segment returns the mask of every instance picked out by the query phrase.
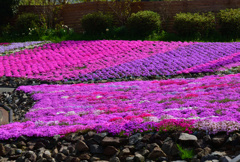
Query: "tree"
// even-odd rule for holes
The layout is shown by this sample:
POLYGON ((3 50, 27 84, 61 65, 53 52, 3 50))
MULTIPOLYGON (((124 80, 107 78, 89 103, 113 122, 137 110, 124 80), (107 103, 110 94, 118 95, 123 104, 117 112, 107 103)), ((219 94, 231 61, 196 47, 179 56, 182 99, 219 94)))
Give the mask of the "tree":
POLYGON ((18 6, 19 4, 19 0, 0 0, 0 26, 1 26, 7 23, 9 19, 13 17, 13 15, 17 13, 18 6))

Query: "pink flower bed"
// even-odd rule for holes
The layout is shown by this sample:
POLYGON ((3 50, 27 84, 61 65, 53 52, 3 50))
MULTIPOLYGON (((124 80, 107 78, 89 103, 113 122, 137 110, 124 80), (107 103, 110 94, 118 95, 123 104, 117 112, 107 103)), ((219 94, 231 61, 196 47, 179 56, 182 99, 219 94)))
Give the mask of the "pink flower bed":
POLYGON ((32 136, 53 136, 57 134, 64 134, 79 130, 92 129, 100 132, 105 131, 115 134, 122 134, 129 135, 135 132, 141 132, 151 130, 155 130, 164 131, 174 129, 179 129, 183 131, 190 132, 194 129, 199 129, 208 131, 211 133, 216 133, 220 131, 232 132, 240 129, 240 81, 240 73, 235 75, 217 76, 211 76, 195 79, 177 79, 157 81, 138 81, 90 84, 54 85, 21 86, 16 90, 22 90, 29 93, 34 93, 33 97, 37 102, 30 111, 26 114, 27 122, 17 122, 0 126, 0 139, 6 139, 23 135, 32 136))

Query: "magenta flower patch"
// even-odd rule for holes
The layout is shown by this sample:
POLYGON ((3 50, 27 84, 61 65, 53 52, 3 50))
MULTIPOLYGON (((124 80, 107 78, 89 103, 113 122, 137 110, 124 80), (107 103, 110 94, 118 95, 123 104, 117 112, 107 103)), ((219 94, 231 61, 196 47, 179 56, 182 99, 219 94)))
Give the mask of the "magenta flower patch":
MULTIPOLYGON (((186 73, 212 72, 232 67, 239 66, 240 58, 239 51, 240 43, 236 42, 232 43, 209 43, 175 42, 151 41, 132 41, 110 40, 101 40, 99 41, 66 41, 59 43, 52 43, 31 49, 26 49, 9 56, 0 57, 0 76, 33 78, 34 79, 55 81, 60 80, 64 81, 69 80, 78 80, 82 81, 108 79, 128 77, 168 75, 174 75, 186 73)), ((2 47, 4 51, 12 46, 16 46, 12 44, 8 46, 0 46, 0 53, 2 47)))
POLYGON ((192 128, 206 130, 212 133, 223 131, 231 132, 239 129, 240 115, 240 101, 239 97, 240 89, 240 73, 235 75, 217 76, 211 76, 195 79, 176 79, 157 81, 138 81, 90 84, 60 85, 50 85, 22 86, 17 89, 30 93, 34 93, 33 97, 37 102, 30 111, 26 114, 27 122, 18 122, 0 126, 0 139, 6 139, 23 135, 32 136, 53 136, 57 134, 63 134, 80 130, 91 129, 99 131, 107 131, 114 134, 122 134, 129 135, 135 132, 141 132, 155 129, 163 131, 166 129, 170 130, 174 127, 180 128, 184 131, 191 132, 192 128), (166 126, 170 124, 171 128, 166 126))

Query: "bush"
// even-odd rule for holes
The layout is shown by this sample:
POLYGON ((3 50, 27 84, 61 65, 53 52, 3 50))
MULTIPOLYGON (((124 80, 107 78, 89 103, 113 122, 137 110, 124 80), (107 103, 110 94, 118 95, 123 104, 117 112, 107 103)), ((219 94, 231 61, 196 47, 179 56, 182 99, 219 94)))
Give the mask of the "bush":
POLYGON ((209 12, 209 13, 202 14, 196 13, 178 13, 174 18, 174 28, 178 35, 183 36, 194 36, 198 34, 199 35, 205 37, 203 36, 208 36, 209 33, 215 30, 215 17, 213 13, 209 12))
POLYGON ((31 29, 36 27, 36 28, 40 27, 40 23, 39 16, 32 13, 24 13, 20 15, 19 15, 16 22, 16 26, 18 33, 28 35, 31 29))
POLYGON ((235 37, 240 36, 240 9, 227 9, 225 10, 220 10, 219 14, 218 14, 220 29, 221 34, 225 36, 233 36, 235 37))
POLYGON ((126 26, 129 32, 135 36, 147 36, 151 34, 155 31, 159 32, 161 25, 160 15, 158 13, 151 11, 140 11, 136 13, 132 13, 130 17, 128 18, 126 26))
POLYGON ((110 15, 104 14, 101 12, 97 12, 89 14, 83 16, 83 18, 81 20, 82 27, 85 31, 86 33, 91 34, 98 34, 105 33, 107 28, 111 28, 113 21, 113 17, 110 15))

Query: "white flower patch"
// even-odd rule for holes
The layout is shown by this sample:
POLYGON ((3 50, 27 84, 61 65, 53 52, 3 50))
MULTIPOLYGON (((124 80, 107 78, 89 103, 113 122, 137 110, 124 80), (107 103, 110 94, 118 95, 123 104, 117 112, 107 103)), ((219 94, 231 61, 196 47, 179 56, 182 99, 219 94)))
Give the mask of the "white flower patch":
POLYGON ((149 102, 151 101, 145 100, 141 101, 139 103, 149 102))
POLYGON ((194 109, 198 107, 182 107, 178 108, 175 108, 162 110, 166 112, 167 111, 172 111, 172 110, 176 111, 188 109, 194 109))
POLYGON ((97 96, 96 97, 96 98, 100 98, 104 97, 99 95, 97 96))
POLYGON ((47 122, 47 125, 58 125, 59 123, 59 121, 51 121, 47 122))
POLYGON ((60 98, 65 98, 66 99, 70 97, 68 96, 63 96, 60 98))
POLYGON ((99 115, 105 111, 103 110, 96 110, 94 111, 93 112, 94 115, 99 115))
POLYGON ((160 121, 159 118, 158 118, 154 116, 148 116, 150 117, 145 117, 144 120, 145 122, 150 121, 155 122, 159 122, 160 121))
POLYGON ((35 122, 35 125, 38 126, 44 126, 46 124, 42 121, 39 121, 39 120, 35 122))
POLYGON ((61 114, 65 114, 65 112, 61 111, 60 111, 56 113, 57 115, 61 114))
POLYGON ((79 115, 75 113, 75 111, 70 111, 66 113, 65 116, 77 115, 79 115))

